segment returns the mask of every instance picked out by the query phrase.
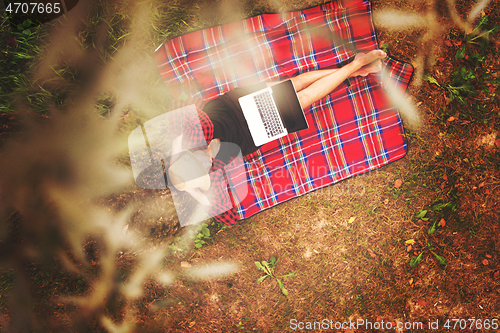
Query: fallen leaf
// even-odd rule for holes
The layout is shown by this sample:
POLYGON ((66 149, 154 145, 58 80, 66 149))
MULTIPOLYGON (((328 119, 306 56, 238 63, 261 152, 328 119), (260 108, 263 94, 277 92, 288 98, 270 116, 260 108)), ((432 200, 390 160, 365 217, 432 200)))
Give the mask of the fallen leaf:
POLYGON ((417 107, 421 105, 423 102, 418 102, 416 105, 417 107))
POLYGON ((451 122, 455 120, 455 117, 452 116, 448 118, 447 121, 451 122))
POLYGON ((351 217, 348 222, 351 223, 353 223, 355 221, 356 217, 351 217))
POLYGON ((496 146, 496 147, 500 148, 500 139, 496 139, 494 142, 496 146))
POLYGON ((427 305, 428 303, 424 301, 419 300, 418 302, 417 300, 417 304, 423 307, 427 305))
POLYGON ((486 254, 484 255, 488 258, 492 258, 492 256, 488 254, 486 254))
POLYGON ((410 252, 411 251, 413 247, 410 245, 408 245, 407 250, 407 252, 410 252))
POLYGON ((9 47, 13 48, 17 46, 17 42, 16 37, 8 33, 4 35, 5 40, 6 40, 9 47))
POLYGON ((485 184, 484 180, 483 182, 482 182, 477 186, 480 188, 484 186, 485 184))
POLYGON ((385 199, 384 202, 384 204, 388 204, 389 200, 390 199, 385 199))
POLYGON ((414 239, 408 239, 410 240, 406 240, 405 243, 406 244, 412 244, 416 243, 414 239))
POLYGON ((414 278, 410 278, 408 282, 409 282, 410 285, 412 285, 414 280, 412 279, 414 278))
POLYGON ((367 249, 368 252, 371 257, 375 259, 378 257, 374 252, 369 249, 367 249))
POLYGON ((451 41, 449 40, 445 40, 444 42, 446 46, 451 47, 453 45, 451 41))
POLYGON ((448 180, 448 178, 446 174, 443 174, 442 178, 446 181, 448 180))
POLYGON ((455 46, 460 46, 462 43, 462 41, 460 40, 456 40, 453 42, 455 46))
POLYGON ((487 259, 483 259, 482 264, 486 266, 486 265, 490 264, 489 263, 487 259))
POLYGON ((490 193, 489 189, 486 189, 485 192, 485 194, 490 194, 490 193))
POLYGON ((397 179, 394 184, 395 189, 396 188, 400 188, 403 182, 401 179, 397 179))
POLYGON ((446 223, 447 222, 443 219, 445 218, 441 218, 440 223, 441 227, 445 227, 446 223))
POLYGON ((471 259, 471 255, 469 254, 467 255, 467 259, 471 260, 469 259, 471 259))
POLYGON ((445 59, 442 57, 435 59, 439 62, 443 62, 445 59))
POLYGON ((334 215, 343 211, 343 210, 344 209, 340 208, 336 210, 333 215, 334 215))
POLYGON ((443 181, 445 182, 442 182, 440 186, 441 190, 445 190, 444 189, 446 185, 447 181, 443 181))
POLYGON ((192 322, 189 323, 189 328, 192 328, 196 323, 194 321, 192 322))
POLYGON ((493 275, 495 279, 498 278, 499 274, 500 276, 500 271, 498 270, 497 269, 494 273, 494 275, 493 275))
POLYGON ((182 261, 181 263, 181 267, 186 268, 192 267, 191 266, 191 264, 190 263, 186 261, 182 261))

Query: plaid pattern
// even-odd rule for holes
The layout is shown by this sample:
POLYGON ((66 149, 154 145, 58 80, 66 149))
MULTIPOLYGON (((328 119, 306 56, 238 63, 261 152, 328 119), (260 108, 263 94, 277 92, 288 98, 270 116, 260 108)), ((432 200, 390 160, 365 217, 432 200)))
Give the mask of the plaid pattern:
MULTIPOLYGON (((188 105, 195 105, 198 114, 186 113, 182 112, 174 113, 174 115, 179 117, 171 120, 176 126, 175 130, 180 131, 173 136, 183 135, 182 147, 196 147, 191 150, 205 149, 213 138, 214 131, 214 127, 207 114, 202 111, 203 101, 199 98, 190 98, 186 101, 178 99, 171 102, 170 109, 172 110, 179 109, 188 105), (198 120, 201 126, 201 130, 191 124, 197 124, 198 120), (189 117, 196 117, 199 119, 193 119, 189 117)), ((213 204, 208 209, 207 213, 218 221, 227 225, 234 225, 239 218, 237 214, 233 197, 230 193, 229 182, 225 169, 226 165, 218 159, 214 159, 211 171, 209 174, 211 182, 210 194, 218 200, 213 200, 213 204)), ((233 175, 230 179, 234 179, 233 175)))
MULTIPOLYGON (((263 81, 280 80, 311 70, 334 67, 351 58, 358 52, 377 49, 377 42, 371 18, 371 7, 369 2, 361 0, 343 1, 329 3, 301 11, 282 14, 267 14, 220 26, 197 31, 166 42, 155 54, 155 60, 165 83, 173 90, 181 88, 190 96, 196 96, 208 101, 236 87, 263 81)), ((309 124, 309 129, 292 134, 263 146, 255 153, 245 156, 246 180, 238 186, 247 186, 248 192, 245 197, 234 200, 236 212, 230 211, 239 219, 247 218, 267 208, 317 189, 330 185, 352 176, 372 170, 404 156, 407 148, 401 120, 395 108, 391 105, 378 77, 373 75, 348 79, 330 94, 304 111, 309 124)), ((389 74, 402 89, 406 88, 412 73, 411 65, 388 58, 384 61, 389 74)))
POLYGON ((181 108, 190 105, 194 105, 198 112, 198 119, 190 119, 187 117, 196 117, 195 114, 181 112, 173 114, 177 117, 172 119, 172 122, 178 126, 174 129, 180 132, 173 136, 183 134, 183 147, 189 147, 206 148, 207 146, 213 138, 214 131, 214 127, 207 114, 202 111, 203 101, 199 98, 194 98, 193 97, 185 101, 179 99, 173 100, 170 106, 170 110, 180 109, 181 108), (192 126, 192 124, 197 124, 198 120, 201 126, 201 131, 197 128, 192 126))

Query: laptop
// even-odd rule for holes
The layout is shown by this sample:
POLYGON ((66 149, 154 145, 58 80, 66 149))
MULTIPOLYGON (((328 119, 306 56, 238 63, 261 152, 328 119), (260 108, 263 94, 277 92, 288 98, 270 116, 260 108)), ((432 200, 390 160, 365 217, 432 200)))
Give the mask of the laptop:
POLYGON ((308 128, 307 120, 301 106, 295 89, 292 81, 288 80, 267 88, 242 97, 238 99, 249 128, 254 143, 257 147, 292 133, 308 128))

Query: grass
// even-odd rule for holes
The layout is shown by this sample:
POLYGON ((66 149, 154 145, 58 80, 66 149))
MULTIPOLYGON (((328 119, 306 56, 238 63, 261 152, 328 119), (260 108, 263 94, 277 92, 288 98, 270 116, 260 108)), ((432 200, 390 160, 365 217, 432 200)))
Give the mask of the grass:
POLYGON ((28 102, 41 112, 47 112, 46 103, 46 99, 51 97, 51 94, 42 91, 34 92, 29 79, 30 71, 36 56, 40 54, 41 50, 40 42, 45 37, 47 32, 46 28, 28 19, 13 28, 9 23, 7 13, 2 13, 0 24, 0 33, 5 37, 0 40, 0 46, 3 50, 2 55, 2 71, 0 85, 0 112, 14 112, 14 102, 21 97, 23 102, 28 102))
MULTIPOLYGON (((122 298, 109 299, 101 311, 118 323, 131 311, 138 331, 288 331, 291 319, 313 322, 326 318, 336 321, 362 318, 374 321, 427 321, 438 319, 442 323, 455 318, 498 318, 500 311, 498 300, 499 272, 499 216, 498 197, 500 170, 498 123, 500 119, 496 45, 451 28, 439 45, 436 65, 425 67, 428 80, 408 91, 418 106, 424 120, 421 130, 406 129, 409 151, 406 157, 374 172, 347 180, 332 187, 314 192, 261 213, 230 228, 214 223, 194 232, 193 241, 186 247, 182 243, 168 191, 153 192, 132 187, 100 200, 98 204, 117 212, 126 207, 135 207, 127 227, 149 246, 170 245, 170 251, 160 266, 178 272, 178 278, 164 285, 148 279, 142 286, 145 292, 133 301, 132 311, 122 298), (231 260, 239 264, 239 272, 220 279, 192 281, 182 262, 195 266, 218 260, 231 260), (296 271, 295 277, 282 279, 282 287, 275 278, 256 283, 262 275, 254 263, 268 258, 281 258, 274 268, 277 276, 296 271), (421 253, 420 261, 411 263, 421 253), (394 187, 399 178, 402 186, 394 187)), ((36 60, 43 50, 41 41, 47 32, 41 28, 11 32, 3 19, 0 32, 16 36, 18 46, 9 48, 5 39, 0 39, 5 58, 2 62, 1 111, 13 116, 15 101, 19 100, 42 114, 50 114, 47 103, 63 109, 82 78, 82 70, 68 66, 53 69, 61 85, 37 86, 30 80, 36 60)), ((100 251, 106 252, 98 238, 87 238, 84 249, 89 262, 81 267, 85 274, 66 272, 58 260, 27 264, 34 312, 45 330, 58 325, 69 325, 78 308, 58 300, 57 296, 88 295, 102 269, 99 260, 100 251)), ((218 4, 206 1, 189 7, 182 0, 151 5, 154 23, 148 46, 152 50, 166 39, 194 30, 282 8, 282 4, 257 1, 243 6, 232 5, 238 10, 233 17, 218 4)), ((129 42, 130 10, 112 2, 95 8, 79 33, 79 43, 88 51, 96 49, 102 64, 110 63, 129 42), (103 45, 95 37, 103 23, 107 28, 103 45)), ((389 53, 411 63, 419 51, 420 31, 392 32, 377 27, 377 35, 389 53)), ((130 280, 143 254, 149 250, 145 247, 135 251, 118 250, 116 254, 117 278, 123 286, 130 280)), ((4 319, 16 311, 7 305, 16 279, 13 270, 5 269, 0 273, 0 307, 4 319)), ((494 1, 475 25, 494 36, 499 14, 498 3, 494 1)), ((107 119, 112 115, 115 98, 112 93, 103 92, 96 100, 96 111, 107 119)), ((121 128, 125 133, 143 114, 132 108, 123 113, 121 128)), ((391 5, 411 9, 406 2, 374 2, 374 12, 391 5)), ((95 317, 85 324, 96 332, 106 330, 95 317)), ((316 3, 289 2, 287 9, 302 8, 316 3)), ((458 6, 464 15, 471 7, 464 1, 458 6)))

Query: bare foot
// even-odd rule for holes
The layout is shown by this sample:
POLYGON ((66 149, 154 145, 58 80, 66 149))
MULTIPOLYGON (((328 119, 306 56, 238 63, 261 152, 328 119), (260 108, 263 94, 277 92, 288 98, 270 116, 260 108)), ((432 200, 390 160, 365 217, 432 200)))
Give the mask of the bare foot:
POLYGON ((380 59, 378 59, 369 64, 364 66, 358 70, 354 72, 351 76, 353 77, 358 76, 362 76, 364 77, 372 73, 376 73, 382 70, 382 63, 380 59))
POLYGON ((360 69, 365 66, 368 65, 376 60, 382 59, 386 57, 387 55, 384 51, 380 50, 374 50, 367 53, 357 53, 353 62, 359 70, 360 69))

